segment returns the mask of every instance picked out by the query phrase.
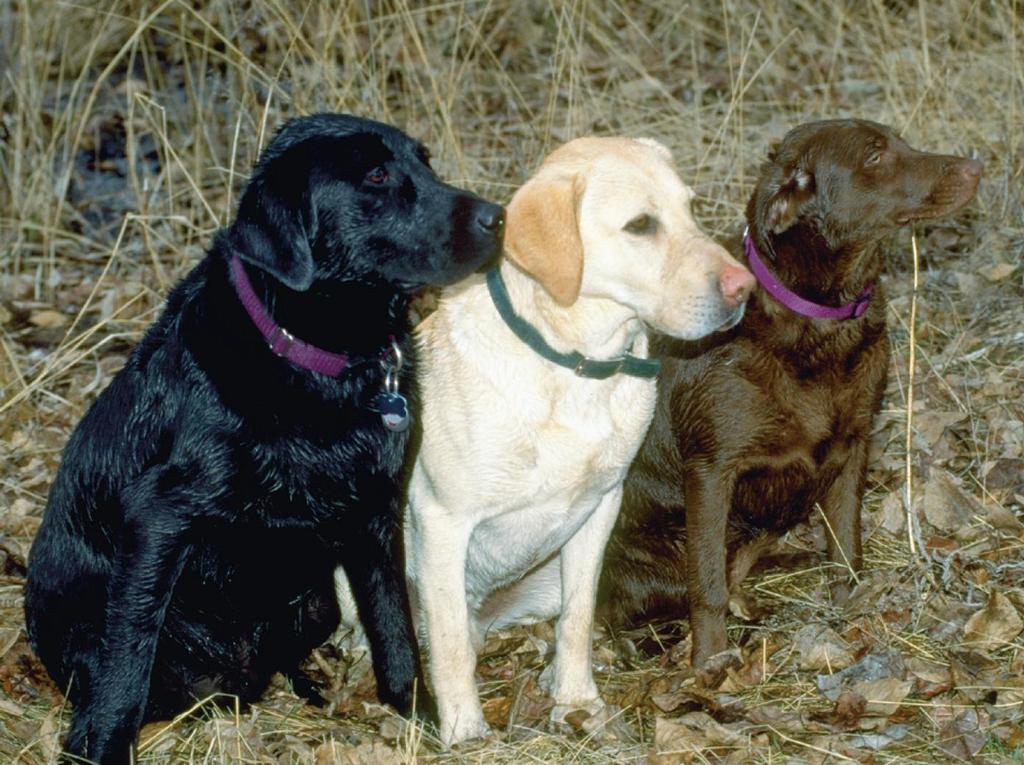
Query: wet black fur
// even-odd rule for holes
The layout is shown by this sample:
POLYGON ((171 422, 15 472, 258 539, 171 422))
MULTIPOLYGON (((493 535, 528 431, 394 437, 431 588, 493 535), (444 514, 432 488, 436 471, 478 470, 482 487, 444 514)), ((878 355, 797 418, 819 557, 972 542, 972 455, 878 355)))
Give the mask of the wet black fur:
POLYGON ((417 435, 385 431, 374 403, 384 383, 379 357, 393 336, 406 354, 400 387, 417 413, 407 307, 411 291, 424 284, 451 284, 498 255, 501 241, 502 209, 441 182, 429 167, 424 147, 390 126, 342 115, 317 115, 288 122, 265 152, 244 193, 234 225, 218 234, 206 258, 171 292, 162 315, 79 424, 67 445, 29 561, 26 612, 30 641, 56 682, 68 690, 75 712, 65 751, 103 763, 124 763, 142 722, 169 717, 211 693, 236 694, 244 703, 259 698, 274 671, 285 672, 315 700, 317 691, 299 678, 296 666, 335 629, 339 618, 333 583, 333 568, 344 565, 371 643, 380 698, 409 714, 421 670, 405 591, 400 526, 405 478, 417 435), (354 364, 336 379, 300 368, 274 355, 246 314, 229 279, 228 260, 237 253, 275 322, 304 340, 353 357, 354 364))

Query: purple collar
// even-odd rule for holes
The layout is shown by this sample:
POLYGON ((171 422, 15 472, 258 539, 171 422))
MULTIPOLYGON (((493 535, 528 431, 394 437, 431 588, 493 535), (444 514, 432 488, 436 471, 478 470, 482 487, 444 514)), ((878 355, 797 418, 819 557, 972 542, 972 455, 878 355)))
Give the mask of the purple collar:
POLYGON ((282 327, 275 323, 262 304, 251 283, 239 257, 235 254, 230 261, 230 271, 237 295, 250 318, 267 342, 271 351, 276 355, 285 359, 300 367, 336 378, 349 364, 348 355, 329 352, 294 337, 282 327))
POLYGON ((785 286, 769 269, 759 255, 748 230, 744 234, 744 246, 751 271, 763 288, 778 301, 795 313, 811 318, 844 320, 861 317, 866 311, 873 291, 873 285, 868 285, 853 302, 837 307, 821 305, 803 298, 785 286))

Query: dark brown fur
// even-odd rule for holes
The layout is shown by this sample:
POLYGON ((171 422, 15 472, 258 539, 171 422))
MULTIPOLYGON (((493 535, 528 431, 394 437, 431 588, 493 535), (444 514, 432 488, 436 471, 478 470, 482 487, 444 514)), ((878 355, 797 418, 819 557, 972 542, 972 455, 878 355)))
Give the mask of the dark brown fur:
MULTIPOLYGON (((792 312, 758 286, 749 302, 743 323, 730 332, 693 345, 659 338, 654 351, 667 358, 659 382, 659 400, 652 426, 627 479, 621 517, 607 550, 599 600, 600 611, 614 625, 691 615, 694 667, 705 668, 709 658, 726 648, 725 615, 731 586, 738 585, 770 542, 809 516, 819 502, 834 536, 829 543, 829 559, 845 572, 861 566, 860 504, 864 491, 868 437, 885 388, 889 349, 885 328, 886 301, 878 281, 883 266, 877 243, 908 221, 945 215, 966 204, 976 192, 982 166, 974 160, 916 152, 885 126, 855 119, 808 123, 792 130, 768 156, 747 209, 748 228, 764 260, 785 285, 805 298, 830 306, 852 302, 868 284, 876 285, 868 310, 859 320, 812 320, 792 312)), ((739 239, 732 251, 746 263, 739 239)), ((842 597, 846 576, 836 585, 842 597)))

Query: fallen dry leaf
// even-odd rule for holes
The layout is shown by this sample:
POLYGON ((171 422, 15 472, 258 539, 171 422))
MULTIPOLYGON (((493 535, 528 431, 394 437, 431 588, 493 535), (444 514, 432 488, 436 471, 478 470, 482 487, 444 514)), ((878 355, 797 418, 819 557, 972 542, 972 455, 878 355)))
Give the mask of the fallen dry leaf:
POLYGON ((29 322, 38 327, 50 329, 62 327, 67 323, 68 318, 65 314, 53 309, 43 309, 31 313, 29 317, 29 322))
POLYGON ((878 613, 878 605, 894 586, 894 580, 889 572, 873 571, 860 574, 860 582, 853 590, 850 595, 845 609, 847 616, 851 620, 858 616, 869 616, 873 618, 878 613))
POLYGON ((978 269, 979 273, 991 282, 998 282, 1004 280, 1016 270, 1016 267, 1012 264, 1000 261, 992 265, 978 269))
POLYGON ((913 426, 919 435, 923 437, 929 446, 935 445, 948 427, 964 421, 969 416, 964 412, 956 412, 926 411, 914 415, 913 426))
POLYGON ((867 702, 865 709, 865 714, 889 716, 895 713, 900 703, 904 700, 911 690, 913 683, 908 680, 904 680, 894 677, 886 677, 877 679, 858 682, 853 686, 852 691, 864 697, 867 702))
POLYGON ((953 714, 944 715, 945 710, 940 709, 936 715, 937 719, 948 718, 940 725, 938 746, 959 761, 972 761, 986 743, 987 735, 983 728, 987 728, 988 715, 973 708, 958 710, 947 710, 953 714))
POLYGON ((996 529, 1007 532, 1013 535, 1020 535, 1024 530, 1024 523, 1015 516, 1013 512, 1003 506, 992 503, 985 505, 982 516, 986 522, 990 524, 996 529))
POLYGON ((360 743, 356 745, 344 744, 332 740, 322 744, 314 749, 314 759, 315 765, 400 765, 403 761, 398 751, 384 743, 377 741, 360 743))
POLYGON ((951 531, 959 529, 967 524, 974 509, 973 504, 960 488, 955 478, 950 473, 938 470, 933 472, 923 488, 923 492, 916 497, 915 506, 919 513, 923 512, 925 520, 933 527, 942 531, 951 531))
POLYGON ((1024 487, 1024 459, 1016 458, 999 458, 990 463, 985 471, 985 486, 989 489, 1000 489, 1019 490, 1024 487))
POLYGON ((838 672, 828 675, 818 675, 816 679, 818 688, 825 697, 831 701, 836 701, 845 687, 852 687, 861 682, 883 679, 903 679, 906 670, 904 660, 899 651, 893 649, 865 655, 861 660, 838 672))
POLYGON ((893 536, 902 534, 906 526, 906 515, 903 489, 898 489, 887 494, 880 504, 877 514, 879 526, 893 536))
POLYGON ((260 729, 252 719, 243 717, 236 725, 236 720, 229 718, 216 718, 208 721, 203 727, 211 739, 217 742, 216 751, 225 757, 237 759, 250 758, 264 754, 266 750, 260 729))
POLYGON ((691 751, 698 752, 710 747, 746 748, 749 740, 748 733, 750 727, 747 723, 721 724, 705 712, 692 712, 677 718, 669 719, 659 716, 655 722, 655 747, 659 753, 687 752, 691 751))
POLYGON ((760 705, 750 709, 746 716, 747 720, 754 724, 768 726, 777 730, 797 734, 801 734, 809 730, 819 731, 823 729, 821 725, 807 716, 795 711, 773 704, 760 705))
POLYGON ((676 672, 672 672, 657 678, 651 686, 650 700, 657 708, 664 712, 673 712, 682 704, 692 698, 692 694, 680 690, 684 681, 690 679, 692 675, 676 672))
POLYGON ((807 625, 798 630, 794 638, 795 649, 798 656, 798 665, 800 669, 811 670, 825 670, 832 672, 849 666, 853 661, 853 657, 845 643, 832 629, 823 625, 807 625))
POLYGON ((658 716, 655 721, 655 728, 654 745, 658 754, 689 753, 701 751, 705 746, 705 740, 699 729, 687 725, 677 720, 673 720, 658 716))
POLYGON ((877 751, 882 749, 893 743, 902 739, 910 732, 910 727, 906 725, 891 725, 881 732, 860 733, 850 736, 848 740, 853 746, 870 749, 877 751))
POLYGON ((914 679, 914 686, 913 691, 917 697, 927 699, 949 690, 952 686, 952 676, 948 667, 930 662, 922 658, 914 656, 907 659, 906 663, 907 669, 914 679))
POLYGON ((1014 706, 1018 706, 1021 712, 1024 712, 1024 677, 1010 677, 1000 682, 1000 688, 997 693, 996 705, 999 707, 1010 708, 1014 706))
POLYGON ((934 229, 928 233, 925 239, 926 245, 931 249, 951 250, 959 243, 962 237, 960 233, 954 228, 941 226, 934 229))
POLYGON ((831 723, 839 730, 849 730, 857 728, 861 719, 865 713, 867 705, 867 699, 861 694, 851 689, 840 694, 832 711, 831 723))
POLYGON ((967 621, 964 627, 964 635, 965 643, 981 650, 997 650, 1007 645, 1024 630, 1024 621, 1010 600, 998 590, 993 590, 984 608, 972 615, 967 621))
POLYGON ((43 756, 45 762, 54 762, 61 751, 59 730, 60 730, 59 718, 61 710, 58 706, 47 713, 39 727, 37 734, 43 756))
POLYGON ((487 723, 493 727, 499 729, 505 728, 508 725, 513 704, 513 697, 506 695, 502 695, 489 698, 482 702, 482 708, 484 717, 487 723))

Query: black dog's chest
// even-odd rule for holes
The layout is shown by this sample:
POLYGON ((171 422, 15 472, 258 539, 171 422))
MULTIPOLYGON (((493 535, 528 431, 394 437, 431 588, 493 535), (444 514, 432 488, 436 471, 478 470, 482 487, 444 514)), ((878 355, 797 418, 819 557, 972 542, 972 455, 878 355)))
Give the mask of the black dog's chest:
POLYGON ((269 527, 296 525, 311 526, 334 519, 348 509, 369 500, 386 506, 395 490, 395 482, 402 469, 409 438, 408 433, 388 431, 375 413, 369 411, 367 427, 381 430, 380 439, 367 439, 365 430, 359 429, 344 433, 333 443, 295 439, 289 443, 255 444, 245 459, 249 490, 240 510, 242 522, 269 527))

